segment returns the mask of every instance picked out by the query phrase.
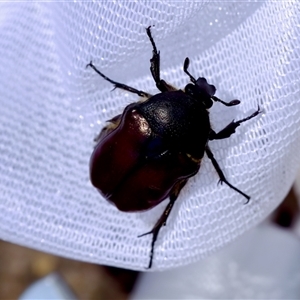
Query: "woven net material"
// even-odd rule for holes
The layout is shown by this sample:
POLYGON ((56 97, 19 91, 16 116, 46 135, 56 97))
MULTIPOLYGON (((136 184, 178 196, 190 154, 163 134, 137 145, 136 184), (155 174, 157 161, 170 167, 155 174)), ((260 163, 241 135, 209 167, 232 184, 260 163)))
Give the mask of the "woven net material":
POLYGON ((263 220, 283 199, 291 186, 300 167, 300 38, 299 1, 285 2, 180 2, 54 2, 0 3, 0 104, 1 108, 0 141, 0 239, 70 258, 145 271, 149 261, 151 236, 137 237, 151 229, 166 205, 167 201, 146 212, 134 213, 122 213, 102 198, 89 182, 89 159, 94 147, 93 140, 107 120, 120 113, 126 105, 139 99, 136 95, 118 90, 111 92, 113 86, 85 65, 91 61, 105 74, 115 80, 152 93, 157 91, 149 70, 152 49, 144 28, 153 24, 152 34, 161 53, 161 78, 182 89, 189 80, 182 70, 184 58, 188 56, 191 60, 189 71, 196 77, 204 77, 217 88, 216 96, 226 101, 239 98, 242 104, 229 108, 217 102, 210 111, 212 126, 217 132, 234 119, 240 119, 252 113, 260 105, 264 113, 239 127, 230 139, 210 142, 210 147, 229 181, 251 197, 250 204, 244 205, 245 199, 226 185, 217 185, 219 178, 208 158, 204 157, 200 172, 188 182, 179 197, 166 226, 161 230, 156 245, 152 270, 163 270, 196 261, 223 247, 263 220))

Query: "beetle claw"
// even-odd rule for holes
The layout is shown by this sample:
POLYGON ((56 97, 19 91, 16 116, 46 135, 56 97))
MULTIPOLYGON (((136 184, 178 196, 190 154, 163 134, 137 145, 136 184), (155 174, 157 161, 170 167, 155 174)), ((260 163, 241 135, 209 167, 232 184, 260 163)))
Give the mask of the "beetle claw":
POLYGON ((153 230, 152 230, 148 232, 140 235, 138 235, 138 238, 151 234, 153 234, 153 230))
POLYGON ((86 68, 91 67, 93 66, 92 61, 91 59, 90 64, 89 62, 86 66, 86 68))
POLYGON ((152 265, 154 254, 154 246, 159 232, 162 225, 156 224, 152 230, 148 232, 138 236, 139 237, 146 236, 144 235, 152 234, 151 250, 150 254, 150 258, 149 263, 147 268, 150 269, 152 265))

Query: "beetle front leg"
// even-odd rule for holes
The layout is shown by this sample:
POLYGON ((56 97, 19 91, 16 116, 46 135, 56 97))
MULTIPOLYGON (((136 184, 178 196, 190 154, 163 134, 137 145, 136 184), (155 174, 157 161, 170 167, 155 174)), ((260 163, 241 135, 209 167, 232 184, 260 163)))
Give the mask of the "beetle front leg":
POLYGON ((259 105, 258 108, 252 115, 251 115, 243 119, 238 121, 234 121, 234 120, 230 123, 223 129, 220 132, 216 133, 215 131, 211 130, 209 137, 209 141, 210 140, 224 139, 230 137, 234 132, 235 134, 235 129, 242 123, 251 119, 258 115, 258 114, 262 112, 260 109, 259 105))
POLYGON ((158 51, 150 30, 151 26, 150 26, 145 29, 149 38, 153 48, 153 52, 152 50, 153 55, 151 59, 150 60, 150 71, 158 89, 162 92, 177 90, 177 89, 168 84, 163 80, 160 77, 160 52, 158 51))
POLYGON ((165 226, 168 218, 170 214, 176 200, 181 190, 186 183, 188 181, 184 179, 177 183, 173 188, 170 195, 170 201, 165 209, 163 213, 154 226, 151 231, 148 232, 138 236, 139 237, 146 236, 144 235, 152 234, 151 250, 150 255, 150 259, 148 267, 149 270, 152 266, 152 265, 154 254, 154 246, 158 236, 160 230, 162 226, 165 226))
POLYGON ((249 196, 231 184, 226 179, 224 174, 210 149, 207 145, 205 150, 208 157, 211 161, 220 178, 220 182, 223 183, 223 182, 231 188, 245 197, 247 200, 245 204, 247 204, 250 200, 250 196, 249 196))

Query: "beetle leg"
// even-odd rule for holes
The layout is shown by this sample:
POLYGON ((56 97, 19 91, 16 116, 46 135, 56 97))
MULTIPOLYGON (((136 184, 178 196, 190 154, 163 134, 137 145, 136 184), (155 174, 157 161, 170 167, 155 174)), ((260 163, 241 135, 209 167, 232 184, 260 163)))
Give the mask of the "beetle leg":
POLYGON ((93 64, 92 61, 85 67, 90 67, 97 73, 106 80, 113 84, 114 84, 114 89, 117 88, 119 88, 125 90, 129 92, 134 93, 142 97, 149 98, 152 96, 146 92, 138 90, 134 88, 129 86, 122 83, 117 82, 109 78, 98 70, 93 64))
POLYGON ((170 201, 165 209, 163 213, 154 226, 151 231, 150 231, 139 236, 137 237, 141 237, 150 234, 152 234, 151 250, 150 255, 150 259, 148 267, 148 269, 150 269, 152 265, 154 254, 154 246, 158 236, 160 230, 162 226, 165 226, 168 218, 170 214, 176 200, 181 190, 188 180, 184 179, 175 184, 170 194, 170 201))
POLYGON ((211 161, 213 165, 219 176, 221 184, 224 182, 226 184, 231 188, 245 197, 247 200, 245 204, 247 204, 250 200, 250 196, 249 196, 228 182, 224 174, 210 149, 208 145, 207 145, 205 150, 208 157, 211 161))
POLYGON ((150 231, 139 236, 137 237, 141 237, 150 234, 152 234, 151 250, 150 255, 150 259, 148 267, 149 270, 151 268, 154 254, 154 246, 158 236, 158 234, 162 226, 165 226, 166 224, 167 219, 172 209, 175 202, 175 200, 170 200, 170 201, 167 206, 163 213, 154 226, 151 231, 150 231))
POLYGON ((258 115, 258 114, 262 112, 260 109, 259 105, 258 108, 254 113, 247 117, 241 120, 235 121, 234 120, 230 123, 223 129, 217 133, 215 131, 211 130, 209 137, 209 140, 224 139, 230 137, 234 132, 235 134, 235 129, 242 123, 251 119, 258 115))
POLYGON ((176 91, 177 89, 170 85, 160 78, 160 52, 158 51, 150 30, 151 26, 150 26, 145 29, 149 38, 153 48, 153 52, 152 50, 153 55, 151 59, 150 60, 150 70, 157 87, 161 92, 172 91, 176 91))

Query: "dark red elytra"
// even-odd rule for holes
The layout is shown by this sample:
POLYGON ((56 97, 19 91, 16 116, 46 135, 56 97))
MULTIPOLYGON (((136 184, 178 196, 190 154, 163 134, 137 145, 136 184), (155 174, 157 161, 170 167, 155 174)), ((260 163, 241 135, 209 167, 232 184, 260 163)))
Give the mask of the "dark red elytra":
POLYGON ((110 79, 98 70, 91 62, 87 65, 93 69, 106 80, 113 84, 113 86, 138 95, 142 98, 137 102, 130 104, 124 109, 123 113, 112 118, 102 130, 96 140, 96 145, 90 160, 90 178, 93 185, 103 196, 120 210, 126 212, 143 211, 154 207, 169 197, 169 202, 164 212, 150 231, 142 235, 152 234, 152 239, 150 257, 148 268, 151 268, 154 255, 154 245, 161 227, 165 224, 173 206, 181 190, 189 178, 195 175, 199 170, 202 159, 205 153, 211 161, 219 176, 220 180, 245 197, 249 201, 250 197, 228 182, 207 144, 211 140, 229 138, 240 124, 260 114, 260 107, 251 115, 241 120, 231 122, 224 129, 217 133, 211 128, 208 109, 212 106, 215 101, 227 106, 239 105, 240 100, 233 100, 227 103, 214 96, 216 90, 215 86, 208 84, 205 78, 196 79, 188 72, 189 58, 185 58, 183 70, 189 77, 190 81, 183 90, 179 90, 165 82, 160 76, 160 54, 156 47, 149 26, 146 31, 153 48, 153 55, 150 61, 150 70, 157 87, 161 92, 153 95, 110 79))

